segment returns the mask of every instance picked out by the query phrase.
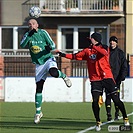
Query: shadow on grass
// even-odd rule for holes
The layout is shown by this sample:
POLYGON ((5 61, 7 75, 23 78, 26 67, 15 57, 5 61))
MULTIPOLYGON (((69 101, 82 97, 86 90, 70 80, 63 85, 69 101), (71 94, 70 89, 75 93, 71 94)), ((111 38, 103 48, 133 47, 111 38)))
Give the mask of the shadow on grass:
POLYGON ((18 116, 14 118, 7 121, 8 120, 2 121, 1 119, 0 123, 0 127, 3 128, 10 128, 31 129, 29 128, 34 129, 34 128, 37 129, 50 129, 67 130, 82 130, 88 127, 89 126, 94 126, 95 124, 95 122, 90 122, 83 120, 74 119, 66 118, 55 118, 57 119, 43 117, 41 120, 42 121, 38 124, 34 124, 33 119, 24 117, 19 116, 18 118, 18 116))

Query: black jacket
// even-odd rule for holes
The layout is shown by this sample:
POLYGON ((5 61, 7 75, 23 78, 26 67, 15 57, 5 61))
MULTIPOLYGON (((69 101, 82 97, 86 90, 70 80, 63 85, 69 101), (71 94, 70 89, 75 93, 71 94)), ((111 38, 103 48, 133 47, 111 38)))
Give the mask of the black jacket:
POLYGON ((125 78, 127 75, 128 71, 127 62, 125 54, 122 50, 117 47, 114 49, 113 50, 110 46, 110 59, 109 59, 112 72, 117 85, 120 85, 121 81, 125 80, 125 78))

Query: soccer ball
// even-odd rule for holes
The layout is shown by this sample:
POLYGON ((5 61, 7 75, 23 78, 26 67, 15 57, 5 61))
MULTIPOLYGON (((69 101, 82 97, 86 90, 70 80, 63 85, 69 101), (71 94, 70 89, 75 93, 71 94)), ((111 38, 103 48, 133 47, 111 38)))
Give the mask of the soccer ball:
POLYGON ((30 8, 29 13, 30 17, 33 17, 38 18, 41 14, 41 9, 39 7, 35 6, 34 6, 30 8))

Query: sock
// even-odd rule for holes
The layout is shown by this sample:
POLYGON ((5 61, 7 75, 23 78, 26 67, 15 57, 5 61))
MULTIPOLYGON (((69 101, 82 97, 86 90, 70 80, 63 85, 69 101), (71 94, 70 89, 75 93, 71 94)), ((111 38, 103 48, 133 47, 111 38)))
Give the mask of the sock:
POLYGON ((108 95, 106 94, 105 106, 106 108, 107 115, 111 115, 111 95, 108 95))
POLYGON ((99 103, 93 102, 92 103, 92 107, 94 115, 96 119, 96 121, 99 121, 100 123, 99 111, 100 113, 100 108, 98 104, 99 103))
POLYGON ((123 117, 123 118, 127 118, 126 110, 123 102, 121 100, 118 104, 118 107, 122 113, 123 117))
POLYGON ((118 106, 115 105, 115 114, 118 115, 119 115, 119 110, 118 106))
POLYGON ((111 105, 106 105, 106 107, 107 115, 111 115, 111 105))
POLYGON ((112 98, 115 105, 118 106, 118 107, 121 112, 123 116, 123 118, 127 118, 127 115, 126 110, 124 104, 120 99, 121 98, 117 98, 119 97, 115 94, 112 94, 112 98))
POLYGON ((67 75, 63 73, 59 70, 58 69, 59 74, 59 78, 65 78, 66 76, 67 75))
MULTIPOLYGON (((115 114, 119 115, 117 114, 119 114, 119 110, 118 106, 114 104, 115 108, 115 114)), ((120 99, 120 90, 118 88, 118 94, 117 94, 120 99)))
POLYGON ((41 113, 41 109, 42 99, 42 93, 36 93, 35 96, 35 104, 36 110, 36 114, 40 114, 41 113))

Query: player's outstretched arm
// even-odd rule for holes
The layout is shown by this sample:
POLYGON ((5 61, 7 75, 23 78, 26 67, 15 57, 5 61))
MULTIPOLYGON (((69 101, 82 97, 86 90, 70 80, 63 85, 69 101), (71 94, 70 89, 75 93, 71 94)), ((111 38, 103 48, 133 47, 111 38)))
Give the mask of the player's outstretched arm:
POLYGON ((70 54, 64 53, 58 50, 56 50, 56 55, 57 53, 60 57, 64 57, 68 59, 72 59, 70 60, 74 59, 74 54, 70 54))

